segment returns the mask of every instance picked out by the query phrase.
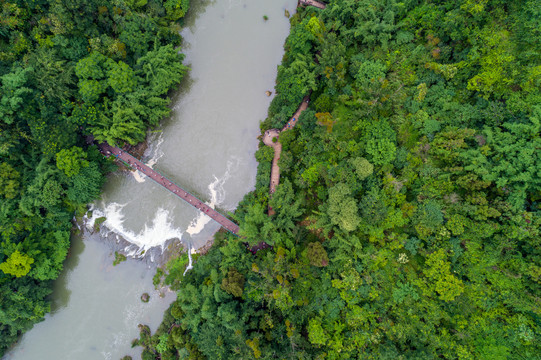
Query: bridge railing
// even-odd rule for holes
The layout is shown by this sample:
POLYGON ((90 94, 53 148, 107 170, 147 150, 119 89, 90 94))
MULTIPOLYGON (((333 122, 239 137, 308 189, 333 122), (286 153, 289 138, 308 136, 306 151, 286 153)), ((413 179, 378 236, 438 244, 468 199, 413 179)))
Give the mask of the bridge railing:
MULTIPOLYGON (((184 188, 184 187, 178 185, 161 172, 153 168, 151 168, 143 162, 132 155, 126 152, 125 153, 125 154, 138 161, 142 163, 156 173, 171 183, 174 184, 180 188, 184 191, 200 201, 203 202, 200 198, 184 188)), ((234 223, 229 216, 227 216, 222 213, 215 208, 212 209, 222 216, 227 219, 234 223)), ((129 168, 134 168, 129 164, 124 161, 125 160, 120 159, 125 165, 131 167, 129 168)), ((161 184, 151 177, 148 177, 158 184, 161 185, 161 184)), ((237 236, 239 236, 236 234, 228 230, 228 231, 237 236)), ((118 159, 118 155, 114 154, 117 159, 118 159)))

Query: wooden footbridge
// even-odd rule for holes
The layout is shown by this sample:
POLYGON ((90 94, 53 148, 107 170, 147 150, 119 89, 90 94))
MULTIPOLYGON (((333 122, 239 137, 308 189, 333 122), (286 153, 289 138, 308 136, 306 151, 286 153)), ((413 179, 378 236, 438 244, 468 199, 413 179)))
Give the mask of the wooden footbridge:
POLYGON ((191 194, 151 168, 128 153, 106 143, 98 144, 98 147, 105 156, 113 156, 122 161, 132 168, 140 171, 160 185, 189 204, 202 212, 221 225, 224 229, 238 236, 239 226, 191 194))

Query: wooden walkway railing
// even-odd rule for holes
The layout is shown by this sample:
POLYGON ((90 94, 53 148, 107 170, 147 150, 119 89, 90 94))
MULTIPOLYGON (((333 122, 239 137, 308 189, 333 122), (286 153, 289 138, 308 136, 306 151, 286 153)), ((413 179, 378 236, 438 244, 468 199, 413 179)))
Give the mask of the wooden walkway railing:
POLYGON ((212 219, 217 222, 225 229, 238 236, 239 226, 191 194, 168 179, 143 163, 128 153, 106 143, 98 144, 98 147, 105 156, 110 156, 112 155, 124 162, 131 167, 142 172, 157 183, 165 188, 172 193, 185 201, 192 206, 201 211, 212 219))

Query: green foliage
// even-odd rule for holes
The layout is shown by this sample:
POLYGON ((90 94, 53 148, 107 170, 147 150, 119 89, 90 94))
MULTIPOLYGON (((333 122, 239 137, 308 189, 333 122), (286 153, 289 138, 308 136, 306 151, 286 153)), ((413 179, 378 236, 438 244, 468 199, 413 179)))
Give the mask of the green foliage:
POLYGON ((94 199, 98 198, 103 184, 105 180, 99 167, 94 161, 81 170, 78 174, 70 178, 70 186, 67 191, 68 199, 76 203, 85 204, 90 202, 94 199))
POLYGON ((99 231, 100 229, 101 224, 102 224, 106 221, 106 217, 99 217, 94 220, 94 231, 99 231))
POLYGON ((295 227, 295 222, 302 213, 301 206, 301 200, 296 197, 291 183, 287 180, 286 180, 277 186, 276 190, 269 202, 269 206, 274 210, 276 214, 273 220, 274 226, 282 231, 289 232, 295 227))
POLYGON ((31 88, 26 85, 29 81, 30 75, 33 71, 32 67, 24 68, 16 66, 12 72, 3 74, 0 78, 1 87, 0 90, 0 117, 4 123, 9 125, 15 123, 18 117, 18 113, 22 108, 24 103, 33 92, 31 88))
POLYGON ((359 69, 355 75, 356 84, 360 87, 368 87, 372 84, 378 82, 382 82, 385 77, 386 73, 386 67, 382 62, 378 61, 366 61, 361 63, 359 69))
POLYGON ((486 145, 465 151, 462 156, 465 162, 465 169, 480 176, 485 181, 490 182, 501 188, 509 188, 512 192, 512 205, 517 209, 522 208, 528 192, 540 191, 541 187, 541 181, 537 173, 541 167, 541 158, 535 154, 541 143, 540 132, 541 106, 535 106, 530 117, 526 123, 508 122, 501 127, 485 127, 483 134, 486 139, 486 145))
POLYGON ((239 203, 235 215, 241 229, 239 238, 222 235, 207 254, 199 258, 185 277, 168 275, 177 282, 178 298, 151 345, 148 354, 156 354, 160 336, 168 332, 175 321, 167 351, 175 358, 381 359, 538 359, 539 307, 541 269, 539 127, 540 117, 539 72, 541 50, 539 1, 505 2, 496 0, 424 1, 328 0, 326 9, 301 8, 291 19, 291 29, 277 77, 276 95, 269 108, 269 118, 261 124, 261 131, 282 127, 298 107, 302 98, 309 93, 312 99, 295 128, 281 135, 280 184, 272 197, 268 192, 273 148, 262 146, 255 155, 259 163, 255 189, 239 203), (268 216, 269 206, 276 214, 268 216))
POLYGON ((510 85, 514 83, 511 73, 511 65, 515 60, 509 39, 510 33, 506 30, 492 31, 489 34, 487 30, 481 32, 481 41, 483 45, 479 47, 480 53, 471 58, 481 66, 481 71, 468 81, 468 89, 482 92, 487 99, 492 94, 501 96, 510 85))
POLYGON ((152 44, 158 31, 158 26, 153 19, 144 15, 145 14, 132 13, 131 15, 127 15, 122 23, 122 27, 119 39, 122 42, 127 45, 130 54, 135 58, 139 58, 149 51, 152 44))
POLYGON ((338 225, 340 229, 346 232, 354 231, 358 226, 360 222, 357 205, 353 197, 351 197, 351 190, 346 184, 340 183, 329 189, 329 196, 327 212, 332 223, 338 225))
POLYGON ((364 158, 355 157, 357 158, 353 158, 349 160, 360 180, 364 180, 365 179, 373 173, 374 166, 367 160, 364 158))
MULTIPOLYGON (((247 207, 243 223, 238 233, 243 236, 253 245, 257 244, 260 240, 262 238, 266 239, 266 242, 272 245, 279 238, 279 234, 275 232, 276 228, 269 217, 265 212, 267 208, 262 204, 257 203, 247 207)), ((267 183, 268 185, 268 178, 267 183)))
POLYGON ((323 267, 328 265, 329 261, 327 253, 323 246, 318 241, 313 243, 309 243, 307 247, 307 257, 311 265, 318 267, 323 267))
POLYGON ((7 260, 0 264, 0 268, 5 274, 12 275, 16 277, 19 277, 27 275, 31 268, 31 264, 34 263, 34 259, 26 255, 21 253, 17 250, 7 258, 7 260))
POLYGON ((156 290, 158 287, 163 285, 163 278, 165 274, 164 270, 162 268, 158 267, 156 270, 156 274, 153 277, 153 284, 156 290))
POLYGON ((180 19, 185 16, 189 8, 190 0, 168 0, 164 2, 164 6, 167 14, 168 19, 175 21, 180 19))
POLYGON ((233 268, 228 271, 227 276, 223 278, 221 285, 221 289, 232 295, 236 297, 242 297, 244 287, 245 277, 235 269, 233 268))
POLYGON ((464 287, 462 281, 458 279, 453 275, 451 273, 450 268, 450 264, 447 260, 444 250, 441 249, 429 255, 425 263, 426 268, 424 272, 429 279, 435 283, 431 284, 441 300, 449 301, 453 300, 464 291, 464 287))
POLYGON ((443 215, 439 206, 435 201, 429 201, 417 208, 416 215, 417 230, 421 236, 422 235, 429 234, 434 232, 442 225, 443 221, 443 215))
POLYGON ((386 121, 380 121, 378 122, 373 122, 369 125, 363 138, 365 139, 365 149, 371 161, 375 165, 383 165, 391 163, 395 159, 396 151, 395 137, 396 137, 395 131, 392 129, 386 121))
POLYGON ((325 332, 321 325, 321 320, 316 318, 315 319, 311 319, 309 322, 308 329, 308 336, 309 340, 312 344, 319 345, 325 345, 328 341, 328 336, 325 332))
POLYGON ((112 61, 108 63, 109 69, 107 73, 107 83, 115 92, 119 94, 131 92, 133 91, 137 83, 134 71, 125 63, 121 61, 117 63, 112 61))
POLYGON ((322 21, 317 17, 315 16, 310 17, 310 18, 305 26, 305 29, 311 33, 314 37, 315 38, 319 38, 322 36, 324 29, 324 25, 322 21))
POLYGON ((102 54, 95 51, 86 57, 78 61, 75 69, 75 73, 79 79, 87 79, 100 80, 106 78, 105 65, 107 61, 107 57, 102 54))
POLYGON ((56 164, 59 169, 63 171, 68 177, 72 177, 80 173, 83 168, 89 166, 89 162, 87 160, 87 154, 79 147, 75 146, 69 149, 64 149, 56 154, 56 164))
POLYGON ((126 256, 122 254, 115 251, 114 256, 115 254, 115 258, 113 262, 113 266, 115 266, 127 260, 126 256))
POLYGON ((15 170, 9 163, 0 163, 0 194, 7 199, 14 199, 18 194, 20 186, 20 173, 15 170))
POLYGON ((101 94, 105 92, 106 88, 104 83, 97 80, 89 79, 84 79, 79 82, 79 92, 81 96, 81 99, 87 103, 91 104, 96 103, 99 99, 101 94))
POLYGON ((140 77, 140 81, 153 96, 158 96, 166 94, 173 86, 179 83, 188 69, 182 62, 184 55, 180 54, 170 45, 162 46, 155 50, 147 52, 146 54, 137 60, 137 72, 140 77))
POLYGON ((167 343, 169 336, 166 334, 161 334, 159 338, 159 342, 157 346, 156 345, 156 350, 161 354, 166 352, 167 348, 167 343))
POLYGON ((167 268, 168 274, 165 278, 165 284, 171 285, 174 290, 179 285, 189 261, 188 255, 185 253, 182 255, 172 259, 167 263, 167 268))
POLYGON ((411 284, 407 283, 404 284, 399 282, 396 287, 393 291, 392 296, 395 302, 398 304, 405 302, 415 301, 419 300, 419 295, 415 289, 411 284))

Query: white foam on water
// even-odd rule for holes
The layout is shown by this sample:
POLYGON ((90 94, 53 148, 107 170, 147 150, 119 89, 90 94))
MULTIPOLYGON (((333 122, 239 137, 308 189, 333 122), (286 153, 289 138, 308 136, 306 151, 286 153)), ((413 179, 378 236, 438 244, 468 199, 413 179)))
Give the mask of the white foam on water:
POLYGON ((146 178, 146 177, 143 173, 138 170, 134 170, 136 171, 131 171, 131 173, 134 178, 137 182, 141 183, 145 182, 146 178))
MULTIPOLYGON (((205 202, 208 206, 214 209, 216 205, 221 205, 224 201, 226 197, 226 192, 224 186, 225 182, 229 179, 232 173, 238 168, 240 160, 236 158, 227 162, 227 166, 225 174, 220 178, 214 177, 214 181, 208 185, 208 189, 211 201, 205 202)), ((201 232, 205 226, 207 224, 213 219, 201 212, 199 212, 196 218, 193 219, 186 231, 186 232, 192 236, 201 232)))
MULTIPOLYGON (((208 216, 201 212, 199 212, 197 216, 193 219, 192 220, 186 231, 186 233, 187 233, 193 236, 193 235, 197 234, 202 231, 205 225, 209 223, 212 219, 208 216)), ((215 207, 213 206, 207 202, 205 203, 213 208, 215 207)))
POLYGON ((96 208, 95 209, 95 204, 90 204, 89 209, 90 212, 92 212, 92 217, 88 218, 86 213, 83 218, 85 220, 84 223, 87 229, 89 230, 93 229, 95 222, 96 219, 103 216, 103 212, 96 208))
POLYGON ((149 141, 149 146, 145 152, 144 156, 150 158, 146 161, 146 165, 151 168, 157 163, 160 158, 164 156, 164 152, 161 149, 161 145, 164 141, 163 133, 161 131, 158 136, 154 134, 156 133, 151 134, 149 141))
MULTIPOLYGON (((150 224, 145 224, 143 229, 138 232, 125 228, 124 225, 125 216, 122 211, 127 204, 120 204, 113 202, 98 208, 92 208, 93 216, 86 221, 87 229, 93 229, 96 218, 105 217, 104 227, 110 232, 114 233, 117 239, 121 237, 125 240, 133 244, 125 248, 126 255, 133 257, 142 257, 151 247, 161 246, 163 251, 166 242, 171 239, 181 239, 184 232, 179 229, 174 227, 170 218, 170 212, 162 208, 159 208, 150 224)), ((214 175, 214 181, 208 185, 208 192, 211 199, 205 203, 213 209, 218 205, 223 206, 226 196, 226 192, 224 186, 226 182, 237 169, 241 159, 234 158, 227 162, 227 167, 223 176, 219 178, 214 175)), ((193 219, 185 232, 191 235, 199 234, 212 219, 202 212, 198 212, 197 216, 193 219)), ((159 146, 164 139, 160 136, 153 151, 153 158, 149 161, 155 163, 163 154, 158 153, 159 146)), ((192 268, 191 252, 189 250, 189 264, 187 270, 192 268)), ((133 176, 143 176, 137 170, 133 176)))
MULTIPOLYGON (((152 168, 164 154, 160 147, 164 140, 163 133, 159 133, 159 135, 155 135, 155 133, 149 134, 149 139, 148 141, 149 145, 144 154, 144 157, 150 157, 145 163, 148 167, 152 168)), ((138 183, 142 183, 146 181, 147 176, 142 172, 138 170, 130 171, 131 174, 138 183)))
MULTIPOLYGON (((167 240, 176 238, 181 240, 183 232, 173 226, 170 217, 170 212, 162 208, 158 208, 150 226, 145 224, 143 229, 137 233, 131 230, 127 229, 123 226, 124 218, 122 210, 126 204, 113 203, 107 204, 103 210, 95 210, 93 213, 93 220, 98 217, 103 216, 107 217, 104 224, 109 230, 137 246, 137 251, 127 247, 130 251, 129 255, 133 256, 139 254, 144 250, 157 246, 163 246, 167 240)), ((94 221, 89 221, 87 226, 93 226, 94 221)))
POLYGON ((124 249, 125 255, 131 257, 137 257, 141 255, 142 250, 140 249, 135 245, 130 245, 125 248, 124 249))
POLYGON ((192 251, 194 251, 196 250, 190 247, 187 252, 188 254, 188 258, 189 262, 188 265, 185 270, 183 274, 183 277, 189 270, 193 269, 192 256, 192 251))

